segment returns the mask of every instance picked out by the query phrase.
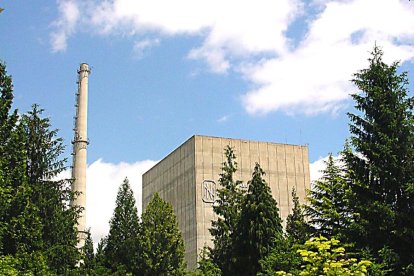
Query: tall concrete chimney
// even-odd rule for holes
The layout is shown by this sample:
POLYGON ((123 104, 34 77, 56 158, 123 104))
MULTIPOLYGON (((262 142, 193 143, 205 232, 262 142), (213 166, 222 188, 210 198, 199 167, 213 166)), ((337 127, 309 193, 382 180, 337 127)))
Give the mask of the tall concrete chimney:
POLYGON ((83 208, 83 210, 80 214, 77 227, 78 231, 78 240, 79 238, 78 248, 84 247, 86 235, 86 180, 87 158, 87 147, 88 143, 87 132, 87 114, 88 92, 88 76, 90 72, 88 64, 82 63, 78 72, 78 90, 76 96, 76 113, 74 125, 74 138, 72 142, 73 146, 73 156, 72 179, 73 179, 72 190, 79 193, 72 203, 73 206, 79 206, 83 208))

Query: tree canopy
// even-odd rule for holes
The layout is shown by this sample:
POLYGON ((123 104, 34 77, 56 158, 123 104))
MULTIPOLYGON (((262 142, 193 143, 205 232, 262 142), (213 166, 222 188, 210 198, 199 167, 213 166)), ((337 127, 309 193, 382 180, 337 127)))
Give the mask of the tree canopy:
POLYGON ((129 272, 133 272, 137 265, 137 249, 135 245, 140 232, 140 224, 134 196, 128 180, 129 179, 125 178, 118 191, 114 213, 110 221, 110 226, 109 233, 106 239, 106 245, 104 251, 105 259, 108 266, 113 272, 122 268, 129 272))
POLYGON ((348 114, 350 119, 351 147, 344 151, 346 165, 350 175, 349 179, 352 192, 351 200, 349 204, 352 208, 353 222, 349 229, 348 239, 361 249, 366 248, 378 257, 384 249, 391 250, 395 255, 392 266, 397 274, 406 269, 414 269, 414 199, 413 195, 414 167, 414 131, 413 98, 408 96, 408 81, 406 72, 399 73, 399 63, 395 62, 388 66, 383 60, 383 51, 376 45, 370 57, 368 68, 356 72, 352 81, 358 89, 357 93, 352 94, 357 112, 348 114))
POLYGON ((184 275, 186 264, 184 260, 184 244, 172 206, 165 202, 156 192, 142 215, 142 228, 141 237, 142 266, 142 275, 184 275))
POLYGON ((235 253, 235 264, 237 275, 255 275, 260 269, 259 261, 268 256, 275 244, 275 241, 283 238, 283 232, 282 223, 276 201, 271 194, 270 188, 263 178, 264 172, 256 162, 252 178, 248 183, 248 193, 244 196, 239 220, 236 227, 236 231, 233 236, 233 240, 235 253))

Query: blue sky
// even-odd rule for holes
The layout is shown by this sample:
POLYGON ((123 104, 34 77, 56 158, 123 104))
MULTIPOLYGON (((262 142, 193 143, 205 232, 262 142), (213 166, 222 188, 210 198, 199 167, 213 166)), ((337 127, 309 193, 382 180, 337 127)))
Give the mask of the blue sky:
POLYGON ((386 61, 401 60, 403 70, 409 71, 409 79, 414 84, 414 2, 406 0, 303 1, 299 0, 223 1, 196 1, 192 0, 156 1, 110 0, 106 1, 84 0, 36 1, 1 1, 0 6, 5 9, 0 15, 0 58, 7 63, 8 72, 13 75, 15 90, 15 107, 25 113, 33 103, 41 104, 68 146, 66 156, 70 157, 77 73, 80 62, 87 62, 92 68, 89 84, 89 122, 88 135, 91 143, 88 149, 88 223, 92 228, 95 240, 105 234, 118 187, 124 177, 128 175, 140 203, 141 174, 152 165, 194 134, 309 145, 309 157, 315 171, 319 160, 331 152, 335 154, 340 151, 348 134, 346 112, 353 110, 349 94, 357 91, 349 81, 356 70, 366 67, 370 51, 376 43, 384 49, 386 61))

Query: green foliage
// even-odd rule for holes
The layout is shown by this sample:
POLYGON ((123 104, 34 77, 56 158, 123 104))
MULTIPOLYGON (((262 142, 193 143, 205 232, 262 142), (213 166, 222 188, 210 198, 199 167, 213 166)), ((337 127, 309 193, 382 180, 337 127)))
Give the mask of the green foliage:
POLYGON ((300 256, 296 252, 300 245, 294 243, 290 237, 286 239, 282 238, 280 239, 276 239, 273 247, 269 255, 263 259, 259 261, 261 268, 261 272, 257 275, 275 275, 277 271, 285 270, 286 271, 290 271, 292 274, 297 275, 301 264, 301 260, 300 256))
POLYGON ((14 258, 21 267, 14 267, 21 272, 29 271, 37 275, 46 275, 51 272, 62 274, 74 268, 78 258, 76 231, 75 227, 77 215, 77 211, 67 205, 73 196, 70 190, 70 183, 62 181, 52 180, 65 169, 64 165, 65 161, 58 158, 63 153, 63 146, 61 138, 57 138, 57 130, 50 130, 51 125, 48 119, 41 119, 42 110, 35 105, 31 111, 19 118, 16 110, 11 111, 13 96, 13 89, 11 77, 7 75, 4 64, 0 63, 0 90, 1 94, 0 111, 0 255, 14 258))
POLYGON ((328 159, 325 163, 326 167, 322 172, 323 174, 321 178, 313 183, 312 189, 309 193, 307 199, 309 204, 306 208, 306 213, 309 218, 309 222, 313 227, 317 235, 322 235, 328 237, 336 236, 341 233, 341 231, 349 225, 349 204, 347 201, 347 195, 348 183, 341 168, 336 164, 332 154, 329 154, 328 159))
POLYGON ((59 274, 65 273, 76 266, 80 257, 77 247, 77 234, 76 225, 78 216, 79 208, 68 205, 75 195, 71 190, 70 182, 67 180, 57 180, 56 177, 67 168, 65 166, 66 159, 59 159, 64 150, 63 140, 57 136, 58 131, 51 129, 51 124, 49 118, 42 118, 43 110, 36 105, 33 105, 32 110, 22 116, 21 124, 25 132, 25 148, 27 156, 26 163, 26 174, 28 183, 32 191, 31 199, 38 209, 42 227, 42 249, 45 253, 50 268, 59 274))
POLYGON ((213 261, 209 258, 208 253, 208 248, 204 247, 200 254, 198 264, 198 268, 193 272, 187 274, 187 275, 198 276, 220 276, 222 275, 221 271, 213 261))
POLYGON ((241 204, 243 197, 243 191, 240 187, 242 183, 234 179, 234 175, 237 170, 236 156, 233 150, 230 146, 227 146, 224 151, 226 161, 222 165, 222 173, 220 174, 219 183, 220 188, 217 191, 217 200, 213 206, 213 210, 218 217, 217 221, 212 221, 212 225, 210 232, 213 238, 214 247, 210 249, 210 253, 212 260, 220 269, 223 275, 234 275, 232 260, 234 259, 233 256, 232 236, 235 230, 240 214, 241 204))
MULTIPOLYGON (((17 267, 19 266, 19 260, 12 256, 8 255, 9 256, 0 256, 0 275, 17 276, 21 273, 20 272, 17 267)), ((27 273, 23 274, 24 275, 31 275, 33 274, 27 273)))
POLYGON ((248 192, 244 198, 241 209, 240 218, 237 224, 235 234, 232 236, 235 256, 235 271, 237 275, 255 275, 260 269, 259 260, 266 258, 270 253, 277 239, 283 239, 283 231, 277 203, 273 198, 271 194, 270 188, 263 178, 264 172, 257 162, 252 176, 252 180, 248 182, 249 186, 248 192))
POLYGON ((13 98, 13 90, 12 79, 7 73, 4 64, 0 63, 0 90, 1 94, 0 109, 0 254, 15 256, 13 255, 39 250, 41 245, 42 239, 41 235, 42 227, 38 208, 32 200, 33 190, 28 184, 26 172, 26 160, 27 154, 25 148, 25 135, 23 127, 18 122, 18 117, 16 109, 12 113, 11 109, 13 98))
POLYGON ((80 272, 85 275, 93 275, 94 270, 96 266, 95 259, 93 244, 93 242, 91 236, 90 230, 89 228, 86 232, 85 246, 82 249, 82 262, 79 269, 80 272))
POLYGON ((107 237, 103 238, 102 238, 98 244, 96 253, 94 257, 94 268, 93 273, 90 274, 92 275, 110 275, 111 273, 110 269, 106 267, 105 250, 106 245, 107 241, 107 237))
POLYGON ((16 276, 19 275, 27 276, 38 275, 46 275, 44 276, 52 275, 56 275, 51 272, 47 266, 45 258, 41 252, 33 252, 29 254, 27 253, 18 254, 14 256, 10 255, 0 256, 0 275, 16 276))
MULTIPOLYGON (((328 239, 321 236, 319 238, 315 237, 305 242, 303 249, 297 250, 302 259, 302 265, 298 275, 310 276, 315 275, 342 275, 347 276, 356 275, 360 276, 367 275, 368 269, 372 264, 369 260, 363 260, 359 261, 354 258, 346 258, 345 249, 340 246, 340 242, 334 238, 328 239)), ((275 274, 278 275, 293 275, 284 271, 280 271, 275 274)), ((297 270, 294 274, 297 275, 297 270)))
POLYGON ((349 113, 351 138, 350 143, 353 148, 349 147, 344 150, 345 161, 350 175, 350 186, 352 190, 350 206, 352 206, 353 222, 349 229, 348 240, 353 242, 357 248, 370 250, 376 258, 380 259, 380 251, 385 247, 396 254, 391 260, 394 273, 401 273, 414 264, 414 196, 412 187, 414 182, 414 124, 413 107, 414 99, 408 96, 408 81, 406 72, 398 73, 399 63, 385 64, 382 59, 383 53, 379 48, 375 47, 369 60, 369 67, 354 74, 353 82, 360 92, 352 95, 355 102, 356 114, 349 113))
POLYGON ((140 229, 139 219, 134 196, 128 180, 126 177, 119 189, 117 196, 115 210, 110 222, 110 228, 104 249, 105 264, 113 271, 119 270, 122 266, 127 272, 133 272, 135 268, 133 263, 137 260, 135 255, 137 250, 136 245, 136 241, 138 237, 140 229))
POLYGON ((185 271, 184 250, 184 244, 172 206, 166 202, 156 193, 146 208, 145 212, 142 215, 142 230, 140 236, 141 241, 140 244, 142 255, 142 275, 183 275, 185 271))
POLYGON ((309 237, 310 233, 310 227, 305 220, 305 216, 303 207, 300 204, 298 196, 297 196, 295 188, 293 188, 292 193, 292 199, 294 205, 292 209, 292 213, 287 216, 286 229, 287 238, 293 242, 293 243, 300 244, 304 243, 309 237))

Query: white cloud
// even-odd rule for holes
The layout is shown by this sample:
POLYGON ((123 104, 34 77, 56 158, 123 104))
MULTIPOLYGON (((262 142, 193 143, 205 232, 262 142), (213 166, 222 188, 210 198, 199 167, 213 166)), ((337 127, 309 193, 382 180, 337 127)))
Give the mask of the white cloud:
MULTIPOLYGON (((164 36, 188 35, 202 37, 201 45, 196 45, 187 53, 187 58, 204 60, 214 73, 225 73, 232 70, 241 74, 251 85, 251 91, 240 91, 244 108, 251 114, 258 114, 281 110, 287 113, 302 113, 310 115, 325 112, 333 112, 342 108, 353 89, 349 81, 357 70, 365 67, 368 54, 375 42, 384 48, 386 61, 400 60, 404 62, 414 58, 414 6, 409 1, 389 0, 380 1, 370 0, 330 1, 315 0, 310 6, 299 0, 225 1, 214 0, 206 1, 180 0, 168 1, 156 0, 148 1, 120 0, 97 1, 91 0, 81 10, 89 20, 86 25, 102 35, 157 36, 156 41, 164 36), (293 43, 287 32, 295 21, 301 21, 306 28, 303 37, 294 37, 297 41, 293 43)), ((54 50, 65 49, 67 37, 74 33, 76 23, 79 23, 75 1, 80 5, 80 0, 59 2, 60 17, 57 21, 56 30, 52 35, 54 50)), ((140 51, 154 45, 149 41, 144 40, 135 44, 134 49, 140 51)))
POLYGON ((205 59, 209 66, 212 71, 212 72, 219 73, 226 73, 230 67, 230 63, 226 58, 225 52, 221 49, 210 49, 199 48, 195 49, 192 49, 188 55, 188 58, 196 60, 199 59, 205 59))
POLYGON ((101 158, 88 166, 87 173, 87 193, 86 211, 87 227, 91 227, 92 237, 96 246, 100 239, 108 234, 109 230, 109 221, 112 217, 115 206, 116 197, 119 187, 127 176, 135 197, 139 214, 141 214, 142 208, 142 175, 157 162, 149 160, 132 163, 127 163, 123 162, 116 164, 104 162, 101 158))
POLYGON ((230 119, 231 115, 225 115, 223 116, 218 119, 217 120, 218 123, 222 123, 226 122, 230 119))
POLYGON ((243 102, 248 112, 253 113, 265 113, 275 110, 282 110, 286 112, 313 114, 330 111, 334 111, 342 105, 350 93, 354 91, 349 81, 357 70, 366 67, 366 59, 375 42, 384 48, 386 61, 399 60, 403 61, 412 60, 414 56, 414 47, 408 42, 414 38, 414 10, 412 4, 410 9, 405 2, 393 1, 354 0, 356 1, 328 1, 323 8, 322 12, 309 24, 309 31, 296 49, 284 55, 244 68, 244 73, 257 87, 246 94, 243 98, 243 102))
POLYGON ((203 1, 182 0, 168 1, 159 0, 145 1, 123 0, 111 0, 99 5, 91 12, 94 24, 103 32, 133 32, 158 31, 166 35, 189 34, 201 34, 205 36, 204 44, 206 49, 229 49, 233 52, 246 53, 266 51, 275 52, 282 52, 286 50, 286 39, 283 33, 287 28, 289 23, 298 12, 301 3, 296 0, 291 1, 285 0, 276 1, 272 0, 262 0, 259 5, 256 1, 239 1, 235 0, 221 1, 217 0, 203 1))
MULTIPOLYGON (((312 182, 321 178, 323 174, 322 171, 327 168, 326 167, 326 163, 328 160, 329 156, 325 156, 327 157, 322 157, 309 165, 310 167, 310 178, 311 182, 312 182)), ((343 161, 341 160, 343 156, 339 154, 340 155, 334 156, 333 157, 334 163, 338 166, 343 167, 344 165, 343 161)), ((355 153, 359 156, 362 157, 359 153, 355 153)))
POLYGON ((312 182, 321 178, 322 176, 322 172, 320 172, 326 168, 326 166, 325 162, 328 160, 328 156, 327 156, 317 160, 312 163, 309 164, 310 170, 310 178, 311 182, 312 182))
POLYGON ((140 40, 135 42, 133 49, 136 58, 143 58, 146 52, 151 48, 156 46, 160 44, 160 40, 158 39, 143 39, 145 40, 140 40))
POLYGON ((78 22, 79 21, 80 13, 78 5, 75 1, 65 1, 61 0, 63 1, 58 1, 58 10, 60 15, 58 20, 53 23, 56 27, 55 31, 51 33, 51 38, 50 36, 51 41, 52 51, 57 52, 65 51, 67 47, 67 37, 73 33, 78 22))

